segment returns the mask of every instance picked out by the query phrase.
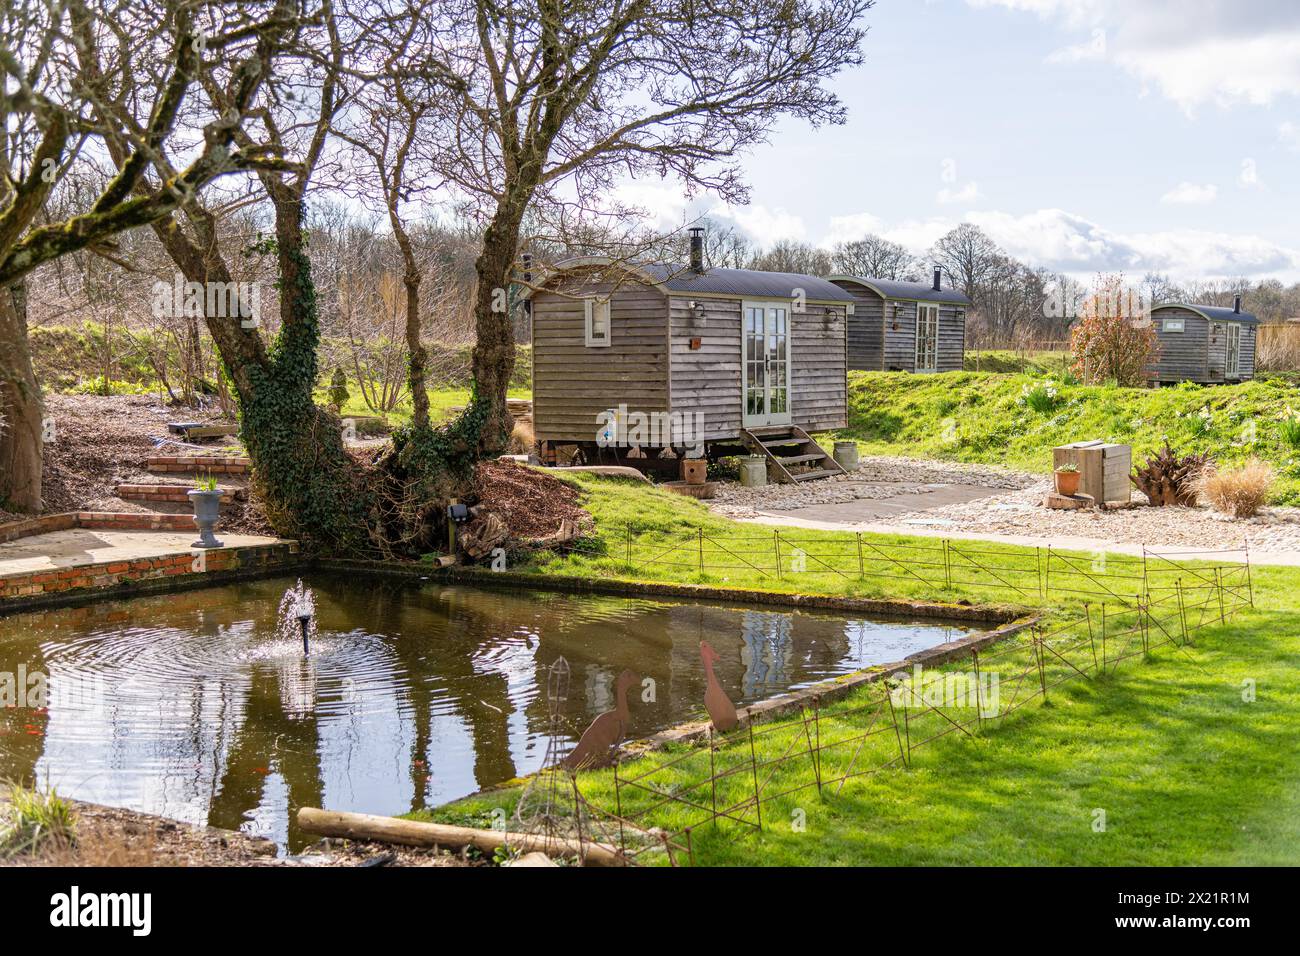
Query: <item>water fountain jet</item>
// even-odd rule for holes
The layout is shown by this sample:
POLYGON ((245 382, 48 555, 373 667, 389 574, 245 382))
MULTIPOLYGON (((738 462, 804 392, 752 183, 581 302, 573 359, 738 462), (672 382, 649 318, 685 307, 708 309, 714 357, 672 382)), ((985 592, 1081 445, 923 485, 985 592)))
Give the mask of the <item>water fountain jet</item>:
POLYGON ((302 642, 304 656, 309 655, 311 639, 315 636, 316 628, 313 592, 299 580, 295 587, 287 589, 281 601, 278 614, 278 634, 286 640, 292 639, 300 634, 302 642), (296 620, 298 630, 296 635, 293 627, 296 620))

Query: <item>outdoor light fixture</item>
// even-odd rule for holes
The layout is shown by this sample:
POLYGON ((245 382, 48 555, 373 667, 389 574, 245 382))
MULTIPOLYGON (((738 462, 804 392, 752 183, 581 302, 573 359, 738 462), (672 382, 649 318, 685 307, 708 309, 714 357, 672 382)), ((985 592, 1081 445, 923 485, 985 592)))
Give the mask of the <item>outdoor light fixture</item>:
POLYGON ((469 509, 467 505, 458 503, 454 503, 447 506, 447 517, 453 522, 458 524, 463 523, 469 520, 469 509))
POLYGON ((702 302, 693 300, 688 304, 695 318, 699 319, 703 319, 705 314, 705 308, 702 302))

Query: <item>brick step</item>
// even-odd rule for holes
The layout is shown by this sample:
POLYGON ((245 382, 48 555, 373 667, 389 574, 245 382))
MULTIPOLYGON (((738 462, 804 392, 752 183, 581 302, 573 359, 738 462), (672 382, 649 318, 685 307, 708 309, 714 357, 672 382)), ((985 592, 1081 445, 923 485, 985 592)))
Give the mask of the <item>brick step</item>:
POLYGON ((148 471, 158 474, 176 474, 181 473, 227 475, 236 475, 247 474, 251 467, 249 458, 243 457, 197 456, 152 456, 147 459, 146 466, 148 471))
MULTIPOLYGON (((189 504, 188 492, 194 489, 191 485, 142 484, 122 484, 116 487, 116 494, 124 500, 148 502, 166 502, 182 504, 189 504)), ((227 500, 245 500, 247 493, 245 488, 225 488, 227 500)))

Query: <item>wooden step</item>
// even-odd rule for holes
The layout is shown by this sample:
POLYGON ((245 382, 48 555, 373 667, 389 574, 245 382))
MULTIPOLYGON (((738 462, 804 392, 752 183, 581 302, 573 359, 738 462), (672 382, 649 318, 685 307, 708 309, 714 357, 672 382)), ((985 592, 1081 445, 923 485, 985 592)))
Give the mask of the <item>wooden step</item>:
POLYGON ((250 460, 245 457, 199 456, 150 456, 146 462, 146 470, 156 474, 169 474, 188 473, 193 474, 240 475, 248 473, 251 466, 250 460))
POLYGON ((798 482, 830 477, 840 474, 841 472, 837 470, 833 470, 821 469, 822 470, 810 471, 792 475, 793 479, 798 482))
POLYGON ((791 436, 783 439, 768 440, 760 442, 764 448, 773 448, 787 446, 797 444, 801 445, 805 443, 804 439, 795 436, 791 436))
POLYGON ((825 460, 827 456, 822 451, 814 454, 805 454, 793 456, 778 456, 777 459, 781 464, 787 466, 804 464, 816 461, 820 462, 825 460))

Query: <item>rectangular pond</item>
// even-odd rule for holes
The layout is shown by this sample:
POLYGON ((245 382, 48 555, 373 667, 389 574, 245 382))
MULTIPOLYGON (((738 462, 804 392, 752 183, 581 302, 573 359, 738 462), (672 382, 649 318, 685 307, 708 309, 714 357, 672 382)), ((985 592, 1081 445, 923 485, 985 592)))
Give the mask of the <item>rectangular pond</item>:
POLYGON ((0 708, 0 778, 55 786, 65 796, 268 836, 293 851, 309 842, 291 823, 301 805, 393 815, 436 805, 538 770, 547 745, 547 668, 562 655, 572 670, 563 714, 571 740, 597 715, 614 707, 614 680, 626 668, 642 677, 630 696, 631 736, 643 736, 704 714, 699 642, 706 638, 722 658, 715 668, 726 691, 738 706, 962 638, 979 628, 930 620, 892 620, 824 612, 678 601, 486 589, 322 573, 305 578, 316 595, 318 634, 309 653, 277 632, 278 603, 294 578, 272 578, 173 594, 0 616, 0 683, 8 705, 0 708), (33 691, 44 681, 48 705, 36 708, 33 691))

